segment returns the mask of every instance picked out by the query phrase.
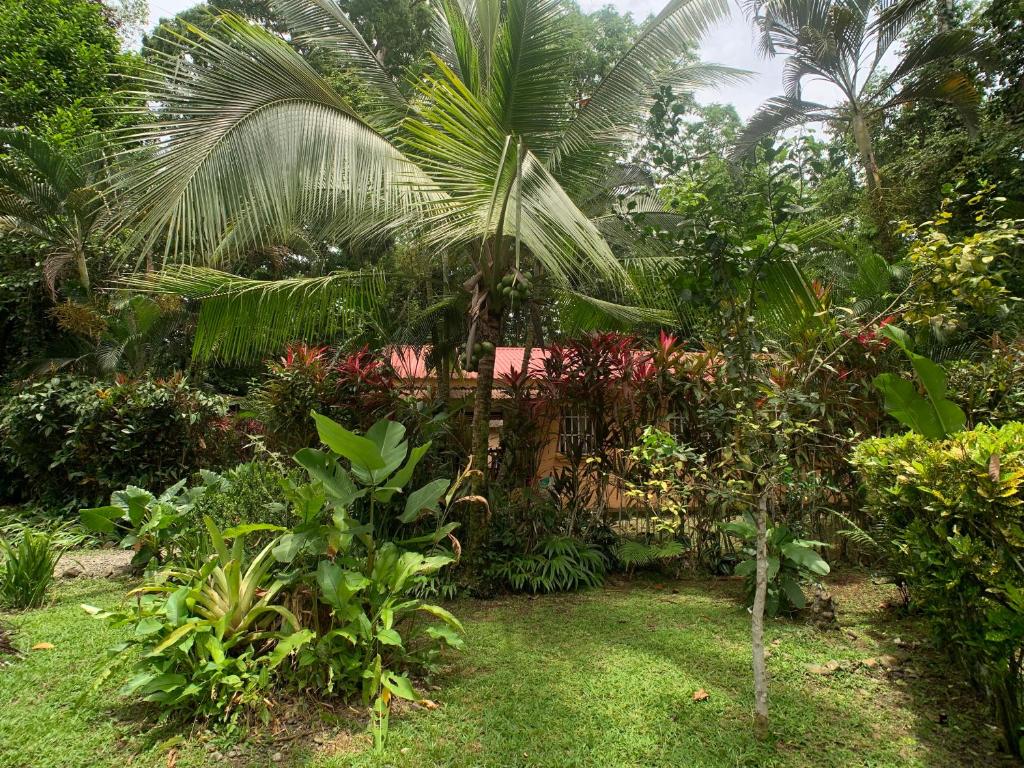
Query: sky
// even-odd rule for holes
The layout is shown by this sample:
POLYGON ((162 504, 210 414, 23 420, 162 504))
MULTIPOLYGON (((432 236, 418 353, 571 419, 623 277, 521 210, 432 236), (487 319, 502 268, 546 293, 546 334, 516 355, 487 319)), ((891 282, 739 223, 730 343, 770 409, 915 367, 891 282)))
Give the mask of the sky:
MULTIPOLYGON (((710 90, 698 91, 697 96, 702 103, 732 103, 742 119, 748 119, 764 99, 783 93, 782 80, 783 58, 764 59, 759 56, 754 45, 752 27, 734 2, 731 16, 721 22, 707 34, 700 47, 701 58, 706 62, 725 65, 750 71, 753 75, 743 83, 723 86, 710 90)), ((592 11, 609 3, 623 12, 630 12, 636 21, 643 21, 649 14, 660 10, 667 0, 577 0, 585 11, 592 11)), ((150 25, 155 24, 160 17, 169 17, 196 4, 198 0, 150 0, 150 25)), ((807 99, 829 102, 835 99, 826 86, 812 82, 806 84, 803 94, 807 99)))

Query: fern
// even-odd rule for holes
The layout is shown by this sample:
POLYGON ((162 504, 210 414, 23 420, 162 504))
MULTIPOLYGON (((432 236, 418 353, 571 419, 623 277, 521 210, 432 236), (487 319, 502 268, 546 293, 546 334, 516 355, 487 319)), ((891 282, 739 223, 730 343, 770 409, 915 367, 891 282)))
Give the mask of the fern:
POLYGON ((548 593, 597 587, 603 585, 606 568, 605 556, 597 548, 568 537, 554 536, 543 541, 530 553, 514 555, 492 566, 487 572, 490 577, 503 583, 514 591, 525 591, 533 593, 548 593))
POLYGON ((649 542, 633 539, 623 539, 616 545, 614 553, 619 562, 628 570, 648 567, 657 562, 681 556, 686 551, 682 543, 674 539, 658 542, 649 542))

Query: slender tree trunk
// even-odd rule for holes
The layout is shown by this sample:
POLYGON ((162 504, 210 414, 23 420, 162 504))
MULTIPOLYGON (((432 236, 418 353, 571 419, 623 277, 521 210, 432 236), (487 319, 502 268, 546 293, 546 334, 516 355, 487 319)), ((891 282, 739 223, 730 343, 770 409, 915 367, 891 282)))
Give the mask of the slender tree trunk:
POLYGON ((892 231, 886 206, 880 173, 874 150, 869 128, 861 112, 855 112, 851 126, 861 163, 864 168, 870 209, 878 232, 878 239, 884 252, 892 254, 895 248, 892 237, 892 231))
POLYGON ((78 249, 76 260, 76 264, 80 283, 87 297, 91 295, 91 284, 88 266, 84 249, 78 249))
POLYGON ((756 514, 756 549, 755 592, 752 611, 751 633, 752 637, 754 690, 755 706, 755 734, 760 740, 768 736, 768 696, 765 663, 764 630, 764 621, 767 590, 767 545, 766 541, 768 493, 767 489, 762 489, 759 495, 756 514))
MULTIPOLYGON (((480 480, 476 482, 476 494, 485 496, 489 477, 489 450, 490 424, 495 357, 495 352, 483 352, 479 358, 471 431, 471 452, 474 469, 481 471, 480 480)), ((487 529, 487 509, 479 504, 472 504, 473 516, 470 521, 467 552, 469 559, 480 551, 480 546, 486 541, 487 529)), ((497 346, 499 339, 499 319, 492 314, 489 302, 485 302, 478 317, 476 340, 481 342, 488 341, 497 346)))
POLYGON ((855 111, 851 125, 861 162, 865 170, 868 192, 873 197, 877 196, 881 187, 880 175, 869 130, 863 115, 855 111))

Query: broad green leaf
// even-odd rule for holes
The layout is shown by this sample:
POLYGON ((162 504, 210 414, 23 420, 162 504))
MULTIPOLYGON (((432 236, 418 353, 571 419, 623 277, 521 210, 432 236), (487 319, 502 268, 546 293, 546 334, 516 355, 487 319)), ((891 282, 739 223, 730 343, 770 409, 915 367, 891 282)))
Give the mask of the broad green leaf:
POLYGON ((388 645, 400 647, 402 646, 402 639, 400 634, 394 629, 382 629, 377 632, 376 637, 377 641, 384 645, 388 645))
POLYGON ((376 445, 368 439, 349 431, 333 420, 314 411, 313 415, 321 441, 337 454, 368 470, 382 469, 385 463, 376 445))
POLYGON ((431 604, 418 605, 418 610, 423 611, 443 620, 452 627, 461 632, 465 630, 461 622, 455 616, 445 609, 439 606, 431 604))
POLYGON ((243 537, 251 533, 259 531, 269 531, 280 532, 289 530, 282 526, 266 523, 250 523, 229 528, 222 532, 225 539, 243 537))
POLYGON ((449 479, 441 478, 433 481, 411 493, 408 497, 404 512, 399 518, 402 523, 409 523, 416 519, 423 510, 436 510, 438 503, 451 483, 449 479))
POLYGON ((120 519, 124 514, 125 510, 119 507, 113 506, 105 506, 80 510, 80 518, 83 525, 88 529, 102 533, 114 533, 116 529, 114 521, 120 519))
POLYGON ((784 556, 798 565, 816 575, 822 576, 830 573, 830 568, 826 561, 815 551, 811 548, 794 542, 790 542, 782 547, 781 551, 784 556))
POLYGON ((320 481, 333 502, 340 506, 347 507, 363 494, 356 487, 348 474, 333 457, 324 452, 314 448, 303 448, 294 455, 295 461, 307 470, 311 478, 320 481))
POLYGON ((273 651, 267 656, 267 661, 269 668, 274 669, 289 655, 315 638, 316 633, 308 629, 303 629, 279 640, 273 651))
POLYGON ((416 700, 419 698, 412 687, 411 683, 408 678, 403 675, 398 675, 389 671, 384 671, 381 676, 381 684, 386 688, 394 695, 407 700, 416 700))

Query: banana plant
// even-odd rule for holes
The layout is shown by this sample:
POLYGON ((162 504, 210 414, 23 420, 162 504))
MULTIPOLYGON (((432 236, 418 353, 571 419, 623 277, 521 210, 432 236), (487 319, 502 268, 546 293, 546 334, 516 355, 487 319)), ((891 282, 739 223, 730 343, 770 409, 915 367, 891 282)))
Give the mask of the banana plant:
POLYGON ((911 363, 916 381, 909 381, 895 374, 883 373, 873 379, 874 386, 884 395, 884 408, 888 413, 907 427, 929 439, 937 440, 963 430, 966 424, 966 414, 957 404, 946 398, 946 374, 942 367, 928 358, 912 351, 909 338, 903 330, 887 324, 878 333, 896 344, 905 354, 911 363), (925 394, 919 392, 918 384, 925 394))

